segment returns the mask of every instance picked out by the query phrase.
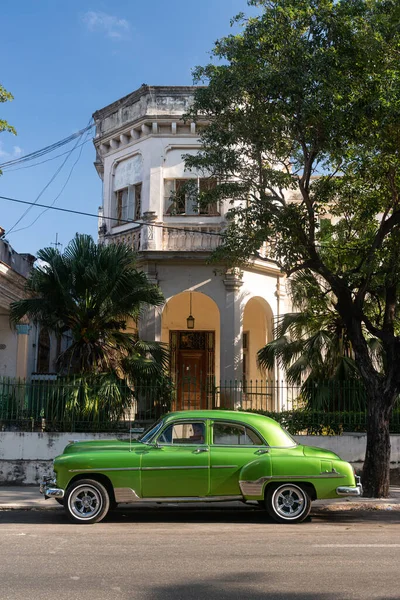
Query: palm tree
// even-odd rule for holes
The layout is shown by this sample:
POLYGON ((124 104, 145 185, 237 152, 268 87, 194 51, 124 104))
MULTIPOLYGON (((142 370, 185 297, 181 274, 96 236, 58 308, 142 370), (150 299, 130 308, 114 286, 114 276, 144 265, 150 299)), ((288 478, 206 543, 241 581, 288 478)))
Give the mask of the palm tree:
POLYGON ((37 256, 41 263, 39 267, 33 270, 26 285, 31 297, 12 303, 10 312, 12 321, 16 323, 26 316, 53 331, 58 337, 67 332, 72 336, 72 343, 57 359, 60 371, 65 374, 93 374, 111 372, 136 377, 160 374, 167 363, 168 355, 166 348, 161 343, 140 341, 134 332, 127 330, 128 321, 137 321, 145 306, 160 306, 163 302, 163 296, 158 287, 149 283, 145 274, 136 269, 136 254, 126 245, 97 245, 89 235, 76 234, 62 254, 56 249, 46 248, 39 251, 37 256))
POLYGON ((12 304, 10 311, 12 322, 16 323, 26 316, 55 333, 59 338, 67 332, 72 339, 70 346, 58 356, 57 360, 62 386, 49 400, 47 407, 55 419, 73 414, 74 418, 86 422, 97 420, 104 422, 118 420, 130 405, 134 396, 140 395, 140 384, 151 382, 157 388, 165 379, 165 369, 168 364, 169 353, 165 345, 153 341, 147 342, 139 339, 133 328, 127 329, 130 322, 136 322, 146 307, 159 306, 164 302, 160 288, 149 283, 144 273, 137 270, 135 252, 125 245, 97 245, 90 236, 77 234, 62 253, 55 249, 47 248, 38 251, 39 267, 33 270, 27 282, 27 287, 30 297, 12 304))
MULTIPOLYGON (((288 282, 289 290, 293 306, 298 312, 286 313, 277 322, 274 333, 275 339, 259 350, 257 354, 259 365, 267 369, 273 369, 275 361, 284 369, 289 384, 301 386, 301 394, 309 408, 333 410, 340 406, 349 410, 362 410, 365 406, 365 396, 349 339, 344 325, 334 308, 334 299, 329 289, 324 289, 313 273, 306 271, 296 273, 288 282)), ((369 339, 370 350, 377 363, 381 360, 380 345, 374 337, 369 339)))

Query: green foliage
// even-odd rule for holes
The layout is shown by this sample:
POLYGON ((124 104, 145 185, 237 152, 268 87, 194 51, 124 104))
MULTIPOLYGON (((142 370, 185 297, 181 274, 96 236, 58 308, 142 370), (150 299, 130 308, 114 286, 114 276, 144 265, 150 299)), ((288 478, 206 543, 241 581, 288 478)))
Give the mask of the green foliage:
MULTIPOLYGON (((365 411, 333 411, 301 409, 290 411, 274 412, 255 409, 245 411, 264 415, 275 420, 292 435, 340 435, 344 433, 358 432, 364 434, 367 430, 367 415, 365 411)), ((389 427, 391 433, 396 434, 400 433, 400 410, 398 409, 393 412, 389 427)))
MULTIPOLYGON (((400 156, 398 150, 400 131, 400 70, 398 58, 400 5, 395 1, 355 0, 254 0, 249 3, 258 6, 261 14, 248 20, 241 15, 235 20, 244 27, 240 34, 230 35, 216 42, 213 52, 216 62, 195 69, 195 79, 208 85, 197 90, 194 104, 188 115, 189 119, 208 118, 211 124, 200 133, 203 149, 197 156, 186 156, 187 167, 198 169, 219 181, 213 193, 216 199, 230 201, 229 226, 214 258, 229 266, 240 265, 259 256, 259 249, 266 240, 270 243, 270 257, 289 275, 299 272, 305 277, 315 276, 315 280, 330 296, 331 310, 338 315, 352 345, 362 377, 378 386, 385 374, 370 355, 365 339, 372 336, 381 341, 386 369, 394 366, 394 351, 400 354, 393 335, 398 329, 398 283, 400 279, 400 156)), ((314 345, 327 346, 329 339, 322 335, 314 340, 314 345)), ((400 378, 395 382, 388 374, 388 381, 400 390, 400 378)))
MULTIPOLYGON (((210 125, 201 132, 202 153, 186 158, 186 167, 199 170, 218 180, 215 197, 230 202, 229 225, 214 258, 230 267, 261 258, 259 251, 265 241, 270 245, 270 258, 288 275, 298 272, 312 272, 329 289, 335 310, 343 322, 367 395, 370 414, 364 480, 366 494, 382 496, 389 492, 389 440, 386 415, 393 407, 400 390, 399 288, 400 282, 400 74, 400 3, 396 0, 250 0, 249 4, 259 8, 257 16, 247 19, 241 14, 234 20, 244 28, 215 42, 213 53, 214 62, 195 70, 195 80, 208 85, 199 89, 187 118, 209 120, 210 125), (381 343, 380 362, 371 354, 368 341, 371 336, 381 343), (324 219, 330 220, 329 226, 320 226, 324 219), (374 436, 377 427, 385 434, 374 436)), ((314 346, 327 347, 327 337, 319 335, 313 340, 314 346)))
MULTIPOLYGON (((8 101, 12 101, 13 97, 11 93, 9 93, 0 83, 0 103, 4 103, 8 101)), ((0 119, 0 133, 4 131, 12 133, 16 136, 16 131, 14 127, 7 122, 6 120, 0 119)), ((2 173, 1 168, 0 170, 0 176, 2 173)))
MULTIPOLYGON (((4 103, 8 101, 12 101, 13 97, 11 93, 9 93, 0 83, 0 103, 4 103)), ((0 132, 5 131, 12 133, 15 135, 16 133, 14 127, 9 124, 6 120, 1 120, 0 118, 0 132)))
POLYGON ((111 373, 132 382, 138 377, 160 377, 168 363, 168 350, 162 343, 140 341, 132 327, 146 306, 157 306, 163 303, 163 296, 158 287, 149 283, 145 274, 136 269, 136 256, 132 249, 124 245, 97 245, 90 236, 77 234, 62 254, 54 248, 39 250, 38 257, 43 263, 33 270, 26 284, 30 297, 12 304, 10 312, 12 321, 16 323, 26 316, 55 332, 59 336, 67 332, 72 336, 72 344, 57 358, 61 374, 98 374, 111 373))
MULTIPOLYGON (((285 370, 288 383, 301 386, 301 395, 309 408, 332 410, 339 405, 356 410, 364 408, 366 404, 366 395, 350 340, 343 320, 335 309, 334 299, 329 289, 310 271, 306 270, 294 274, 288 282, 289 293, 293 306, 298 312, 284 314, 278 321, 274 331, 274 339, 258 351, 258 361, 261 366, 268 369, 274 369, 275 361, 285 370)), ((371 337, 366 330, 364 335, 376 365, 381 363, 381 343, 377 338, 371 337)))

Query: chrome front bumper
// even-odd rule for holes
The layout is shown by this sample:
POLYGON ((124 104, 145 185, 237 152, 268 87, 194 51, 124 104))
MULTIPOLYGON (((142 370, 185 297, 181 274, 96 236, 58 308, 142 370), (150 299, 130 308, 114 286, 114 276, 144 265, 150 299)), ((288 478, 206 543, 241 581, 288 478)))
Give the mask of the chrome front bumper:
POLYGON ((45 496, 45 499, 50 498, 64 498, 64 490, 59 488, 55 487, 56 481, 53 477, 45 477, 40 484, 39 490, 41 494, 45 496))
POLYGON ((340 496, 362 496, 363 490, 361 482, 361 478, 359 476, 355 476, 356 481, 356 485, 355 487, 345 486, 340 486, 336 488, 336 493, 340 496))

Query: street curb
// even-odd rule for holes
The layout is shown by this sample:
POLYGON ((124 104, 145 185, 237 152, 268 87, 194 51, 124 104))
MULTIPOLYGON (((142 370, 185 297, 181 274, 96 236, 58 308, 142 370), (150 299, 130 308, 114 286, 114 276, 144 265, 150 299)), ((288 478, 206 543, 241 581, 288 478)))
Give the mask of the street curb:
MULTIPOLYGON (((317 504, 313 502, 310 513, 316 515, 320 513, 338 512, 377 511, 391 511, 400 512, 400 499, 390 500, 392 499, 375 500, 371 498, 363 502, 359 501, 337 502, 331 500, 326 503, 320 500, 317 504)), ((63 510, 62 506, 51 501, 47 502, 43 501, 34 503, 5 503, 0 505, 0 512, 5 511, 58 511, 63 510)), ((201 505, 197 504, 184 504, 185 509, 189 506, 196 509, 202 509, 205 505, 203 502, 201 505)), ((124 508, 134 508, 136 505, 125 505, 124 508)), ((152 508, 152 505, 147 505, 147 509, 152 508)), ((236 507, 229 506, 231 510, 236 507)), ((219 508, 223 508, 219 502, 219 508)), ((241 502, 241 507, 244 506, 241 502)))
POLYGON ((312 506, 311 511, 312 515, 313 514, 332 512, 341 512, 348 511, 346 512, 369 511, 389 511, 400 512, 400 504, 396 503, 387 503, 361 502, 359 503, 350 503, 344 504, 342 503, 316 506, 312 506))

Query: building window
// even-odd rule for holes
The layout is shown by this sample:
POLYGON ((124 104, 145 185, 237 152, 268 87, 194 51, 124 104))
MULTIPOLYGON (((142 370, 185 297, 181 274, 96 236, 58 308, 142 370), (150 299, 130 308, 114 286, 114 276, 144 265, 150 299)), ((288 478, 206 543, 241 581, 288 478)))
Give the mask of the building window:
POLYGON ((216 202, 205 204, 201 200, 209 192, 216 187, 216 183, 215 179, 209 178, 180 178, 178 179, 164 179, 164 188, 165 212, 168 215, 219 215, 217 204, 216 202))
POLYGON ((115 217, 118 221, 113 225, 121 225, 128 221, 140 219, 141 211, 141 195, 142 183, 123 188, 115 192, 115 217))

